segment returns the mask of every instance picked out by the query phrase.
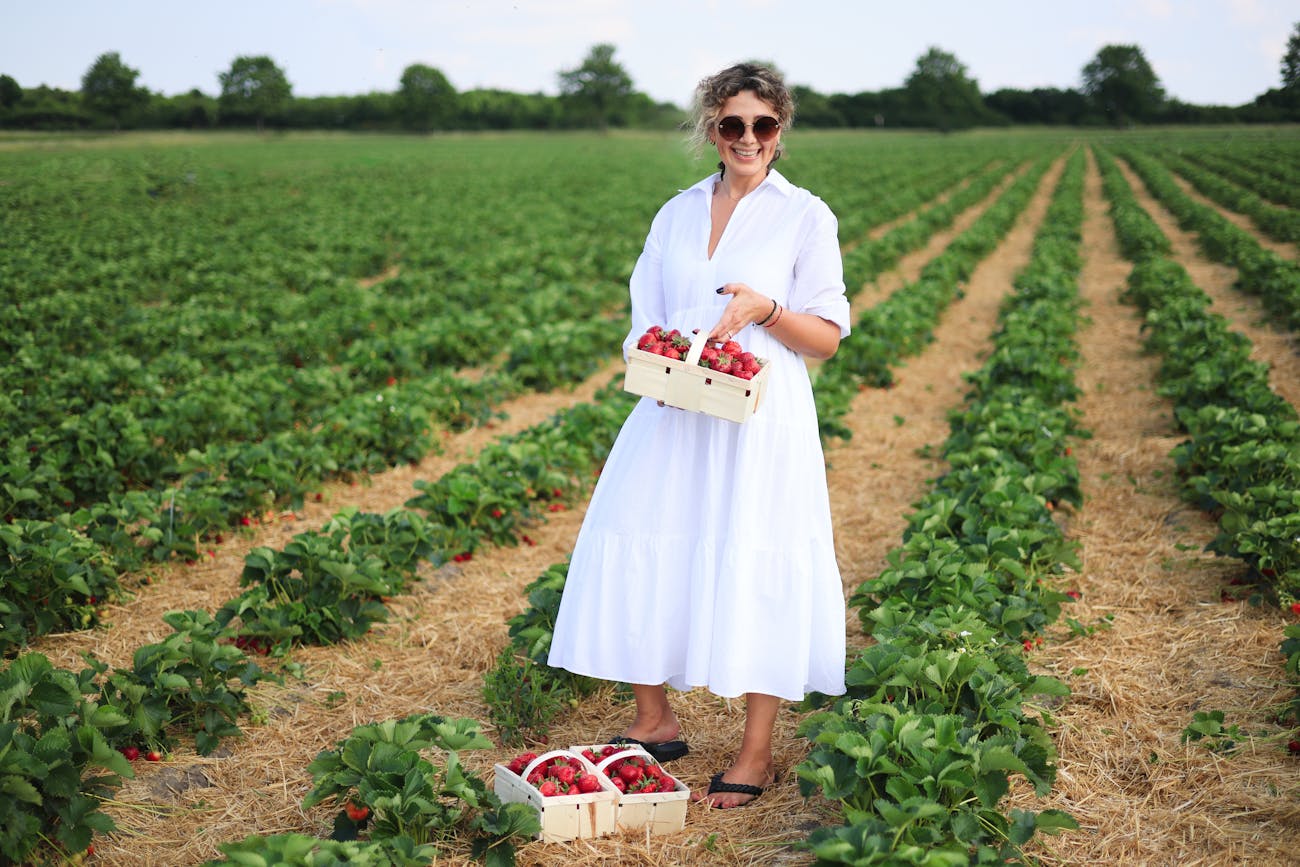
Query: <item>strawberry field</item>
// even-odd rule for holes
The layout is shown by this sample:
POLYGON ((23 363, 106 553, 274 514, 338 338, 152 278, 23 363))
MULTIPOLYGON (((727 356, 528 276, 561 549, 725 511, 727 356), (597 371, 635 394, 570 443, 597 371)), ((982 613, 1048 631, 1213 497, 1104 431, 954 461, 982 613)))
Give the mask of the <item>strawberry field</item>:
MULTIPOLYGON (((778 722, 778 783, 741 811, 691 806, 682 830, 540 843, 537 811, 496 795, 493 766, 559 748, 606 743, 631 721, 630 692, 544 666, 568 555, 604 456, 634 399, 621 390, 628 277, 657 206, 710 170, 669 134, 209 137, 0 139, 0 408, 0 790, 7 801, 0 864, 812 864, 1290 864, 1300 846, 1300 222, 1300 143, 1289 129, 1213 133, 794 134, 780 169, 837 213, 855 329, 813 374, 848 614, 847 694, 784 707, 778 722)), ((693 789, 729 764, 743 725, 743 705, 696 691, 674 697, 692 752, 666 769, 693 789)), ((691 480, 665 478, 663 490, 629 508, 671 508, 691 480)))

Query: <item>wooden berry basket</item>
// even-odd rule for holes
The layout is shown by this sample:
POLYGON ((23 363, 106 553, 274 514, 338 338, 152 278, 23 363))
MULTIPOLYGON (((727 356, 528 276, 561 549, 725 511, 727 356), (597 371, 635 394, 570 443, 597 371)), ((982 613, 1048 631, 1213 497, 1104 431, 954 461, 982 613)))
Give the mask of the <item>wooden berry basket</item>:
POLYGON ((667 405, 694 412, 699 412, 742 424, 758 410, 767 382, 770 367, 765 363, 750 381, 698 365, 700 356, 707 342, 707 335, 702 331, 694 336, 686 360, 676 360, 634 348, 628 350, 627 370, 623 390, 660 401, 667 405))
MULTIPOLYGON (((674 775, 668 774, 675 781, 675 789, 669 792, 618 793, 616 824, 618 832, 647 829, 650 834, 663 834, 676 832, 684 828, 690 792, 689 788, 674 775)), ((653 763, 658 764, 644 749, 636 745, 618 745, 619 751, 601 759, 595 766, 605 780, 605 769, 619 759, 634 755, 642 756, 653 763)), ((589 749, 598 756, 607 745, 592 745, 588 746, 572 746, 571 750, 578 753, 585 749, 589 749)))
POLYGON ((503 764, 494 764, 494 791, 503 802, 522 802, 531 804, 539 814, 542 829, 536 838, 545 842, 564 842, 579 839, 589 839, 613 834, 617 830, 618 791, 604 774, 579 753, 566 750, 554 750, 542 754, 527 765, 522 775, 516 774, 503 764), (579 762, 587 774, 595 774, 601 785, 601 791, 588 794, 543 796, 537 788, 528 782, 528 776, 546 760, 559 757, 579 762))

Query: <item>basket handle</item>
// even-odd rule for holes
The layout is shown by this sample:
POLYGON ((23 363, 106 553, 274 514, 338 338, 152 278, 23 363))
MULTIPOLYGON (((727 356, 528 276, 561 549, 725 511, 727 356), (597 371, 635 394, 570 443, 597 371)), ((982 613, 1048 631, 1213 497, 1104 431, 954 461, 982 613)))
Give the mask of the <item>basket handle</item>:
POLYGON ((642 755, 653 760, 653 758, 648 751, 636 745, 632 745, 625 749, 612 753, 608 756, 601 759, 596 765, 596 770, 603 774, 608 766, 617 760, 635 755, 642 755))
POLYGON ((694 334, 685 362, 692 367, 698 365, 703 350, 708 342, 706 333, 699 329, 697 329, 694 334))
POLYGON ((529 777, 534 770, 548 759, 562 757, 569 759, 576 759, 580 765, 584 766, 584 770, 590 770, 590 763, 582 756, 571 751, 562 749, 556 749, 541 754, 526 766, 521 775, 524 780, 528 781, 529 777))

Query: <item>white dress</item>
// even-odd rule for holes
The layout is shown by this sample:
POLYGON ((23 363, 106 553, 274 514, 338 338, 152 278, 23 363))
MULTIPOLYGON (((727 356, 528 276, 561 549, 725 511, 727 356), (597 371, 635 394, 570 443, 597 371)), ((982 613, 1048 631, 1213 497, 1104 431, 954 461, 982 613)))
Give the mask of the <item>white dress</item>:
MULTIPOLYGON (((700 686, 727 698, 754 691, 796 701, 810 691, 839 695, 845 690, 845 605, 833 541, 825 469, 811 387, 804 358, 754 325, 733 338, 770 364, 768 388, 755 415, 742 424, 640 400, 623 426, 595 488, 573 552, 548 661, 550 665, 597 678, 640 684, 667 684, 679 690, 700 686)), ((624 351, 650 326, 707 331, 716 323, 730 297, 714 291, 726 282, 743 282, 791 310, 823 316, 848 334, 849 315, 834 215, 825 203, 772 170, 758 188, 739 201, 711 258, 706 254, 711 228, 710 203, 717 173, 675 196, 656 215, 630 281, 632 323, 624 351)))

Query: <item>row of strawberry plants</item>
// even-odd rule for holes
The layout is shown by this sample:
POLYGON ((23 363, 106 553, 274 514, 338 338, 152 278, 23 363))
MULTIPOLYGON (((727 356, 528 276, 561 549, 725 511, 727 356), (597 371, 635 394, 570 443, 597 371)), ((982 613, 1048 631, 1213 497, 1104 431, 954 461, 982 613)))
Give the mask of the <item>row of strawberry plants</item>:
POLYGON ((1294 208, 1300 206, 1300 173, 1296 173, 1292 183, 1278 183, 1279 177, 1275 174, 1270 174, 1263 166, 1229 154, 1191 147, 1180 152, 1184 158, 1212 172, 1249 190, 1253 193, 1276 204, 1294 208))
MULTIPOLYGON (((1042 796, 1055 780, 1055 749, 1046 730, 1051 718, 1034 704, 1036 696, 1065 696, 1069 688, 1053 678, 1030 674, 1022 653, 1035 647, 1070 595, 1053 587, 1067 569, 1079 568, 1075 547, 1053 519, 1053 504, 1081 502, 1077 469, 1066 443, 1083 432, 1063 404, 1078 395, 1070 370, 1078 360, 1073 335, 1077 327, 1083 154, 1076 151, 1067 165, 1035 242, 1032 260, 1015 280, 1016 292, 1004 304, 991 358, 970 380, 970 404, 951 415, 952 432, 942 451, 950 467, 918 505, 900 547, 891 552, 885 572, 860 586, 850 600, 875 643, 851 660, 846 673, 847 693, 800 725, 813 746, 797 769, 803 794, 820 793, 844 807, 844 825, 816 830, 807 841, 819 864, 908 864, 949 865, 1026 863, 1022 848, 1036 832, 1051 833, 1078 825, 1062 811, 1000 810, 1014 773, 1025 777, 1042 796)), ((831 703, 822 695, 811 703, 831 703)))
MULTIPOLYGON (((516 306, 520 313, 493 317, 478 309, 445 315, 428 324, 375 336, 305 369, 264 363, 230 375, 217 375, 169 386, 153 362, 144 365, 122 352, 112 363, 97 359, 68 363, 64 375, 6 396, 7 422, 23 437, 25 449, 8 447, 0 478, 37 493, 19 514, 50 514, 58 505, 97 502, 117 492, 173 482, 182 474, 185 454, 197 450, 228 449, 294 429, 308 431, 333 424, 345 403, 371 398, 375 389, 439 371, 440 388, 473 391, 470 384, 458 385, 451 370, 482 359, 500 357, 500 366, 527 387, 545 387, 579 378, 594 369, 596 352, 619 325, 599 316, 560 322, 551 317, 542 328, 525 326, 534 309, 531 303, 516 306), (515 333, 508 347, 500 345, 496 328, 515 333), (454 358, 437 349, 443 343, 457 347, 454 358), (568 369, 556 364, 540 366, 538 360, 566 360, 568 369)), ((564 286, 551 286, 533 301, 566 310, 565 303, 576 303, 584 309, 600 309, 609 290, 574 291, 564 286)), ((49 362, 34 357, 23 362, 36 376, 49 362)))
POLYGON ((1197 190, 1224 207, 1247 216, 1268 236, 1278 241, 1289 242, 1300 240, 1300 213, 1290 209, 1272 205, 1255 192, 1185 159, 1181 155, 1165 150, 1158 155, 1162 162, 1190 182, 1197 190))
POLYGON ((924 268, 918 280, 894 292, 888 299, 863 312, 835 356, 819 368, 814 390, 822 438, 851 437, 851 431, 841 421, 857 391, 868 386, 886 387, 894 381, 890 365, 921 350, 930 339, 941 312, 962 292, 961 285, 978 263, 996 246, 1028 203, 1052 160, 1046 155, 1022 174, 979 219, 924 268))
POLYGON ((988 196, 1005 175, 1009 167, 996 168, 990 164, 975 173, 966 175, 969 181, 964 187, 953 191, 946 201, 930 203, 904 222, 892 228, 880 238, 865 240, 844 255, 844 268, 847 286, 855 289, 872 280, 894 265, 906 254, 921 247, 934 233, 951 225, 955 217, 988 196))
MULTIPOLYGON (((1300 332, 1300 265, 1262 247, 1250 233, 1237 227, 1212 208, 1196 202, 1175 184, 1168 172, 1151 157, 1135 149, 1116 150, 1140 177, 1149 190, 1177 219, 1182 228, 1196 234, 1198 244, 1203 253, 1212 259, 1238 269, 1237 289, 1256 296, 1290 330, 1300 332)), ((1163 233, 1153 236, 1138 231, 1129 243, 1160 245, 1163 233)))
MULTIPOLYGON (((1174 402, 1176 420, 1188 438, 1172 452, 1186 499, 1218 518, 1219 529, 1206 550, 1242 560, 1248 568, 1248 582, 1259 588, 1258 599, 1270 597, 1300 613, 1300 591, 1300 419, 1295 408, 1270 389, 1266 364, 1250 360, 1250 340, 1229 329, 1226 319, 1210 310, 1211 299, 1193 283, 1183 266, 1157 251, 1137 256, 1123 296, 1145 313, 1147 349, 1160 356, 1160 392, 1174 402)), ((1145 233, 1151 241, 1126 245, 1125 250, 1158 251, 1164 234, 1141 208, 1108 153, 1097 154, 1112 212, 1130 214, 1124 221, 1127 231, 1145 233)), ((1281 718, 1300 726, 1300 624, 1287 627, 1282 649, 1287 672, 1299 691, 1281 718)))

